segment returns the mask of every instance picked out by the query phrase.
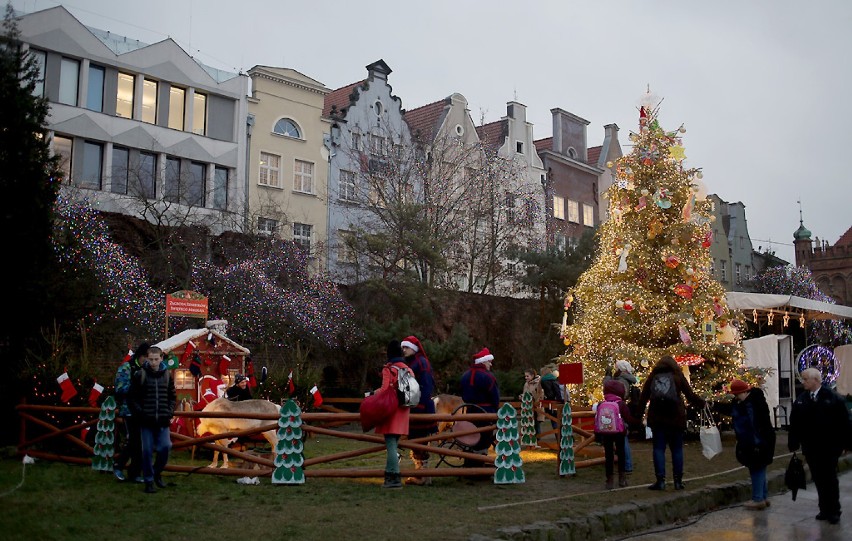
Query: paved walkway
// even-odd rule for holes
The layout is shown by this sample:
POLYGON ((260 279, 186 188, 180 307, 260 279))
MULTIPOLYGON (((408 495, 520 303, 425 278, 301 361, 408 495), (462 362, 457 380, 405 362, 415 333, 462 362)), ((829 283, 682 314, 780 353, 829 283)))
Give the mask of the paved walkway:
POLYGON ((750 511, 739 505, 713 512, 694 519, 685 526, 655 529, 653 533, 640 534, 619 538, 640 541, 695 541, 711 539, 715 541, 847 541, 852 540, 852 471, 848 470, 840 476, 841 507, 845 512, 838 525, 831 525, 824 521, 814 520, 818 511, 816 489, 810 481, 807 490, 799 491, 795 503, 789 492, 770 497, 771 507, 763 511, 750 511))

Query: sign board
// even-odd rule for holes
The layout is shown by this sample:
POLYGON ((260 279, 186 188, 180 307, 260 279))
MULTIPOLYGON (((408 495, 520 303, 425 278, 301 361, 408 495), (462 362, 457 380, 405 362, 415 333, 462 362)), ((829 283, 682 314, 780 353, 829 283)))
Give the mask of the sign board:
POLYGON ((584 380, 583 375, 582 363, 566 363, 559 365, 559 382, 562 384, 582 384, 584 380))
POLYGON ((180 316, 206 319, 208 316, 208 298, 199 293, 191 291, 176 291, 178 292, 166 295, 166 316, 180 316))

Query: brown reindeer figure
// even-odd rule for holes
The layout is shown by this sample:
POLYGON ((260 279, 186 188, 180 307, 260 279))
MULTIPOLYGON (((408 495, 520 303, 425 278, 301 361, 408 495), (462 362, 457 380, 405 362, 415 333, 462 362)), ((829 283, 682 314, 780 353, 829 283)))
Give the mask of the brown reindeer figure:
MULTIPOLYGON (((225 398, 217 398, 204 407, 203 412, 213 412, 255 414, 279 414, 280 406, 266 400, 255 399, 240 401, 231 401, 225 398)), ((235 431, 256 428, 270 423, 272 421, 244 418, 201 418, 195 432, 200 436, 207 434, 218 434, 235 431)), ((271 445, 274 451, 278 441, 276 430, 269 430, 261 433, 271 445)), ((215 450, 213 460, 209 467, 214 468, 218 467, 218 459, 219 451, 215 450)), ((222 453, 223 459, 223 468, 229 468, 227 453, 222 453)), ((227 439, 215 440, 218 445, 226 446, 231 442, 227 439)))

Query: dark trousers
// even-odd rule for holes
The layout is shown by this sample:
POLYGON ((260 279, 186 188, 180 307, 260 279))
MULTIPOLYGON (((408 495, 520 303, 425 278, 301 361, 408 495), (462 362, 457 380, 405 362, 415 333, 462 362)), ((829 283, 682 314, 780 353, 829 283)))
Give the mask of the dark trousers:
POLYGON ((821 453, 812 453, 805 455, 811 474, 814 483, 817 489, 820 513, 831 516, 840 514, 839 489, 839 484, 837 474, 837 470, 838 456, 831 456, 821 453))
POLYGON ((128 416, 123 418, 124 431, 117 430, 115 434, 120 434, 123 440, 120 446, 116 446, 118 452, 114 459, 114 469, 119 470, 128 469, 127 476, 132 480, 141 475, 141 445, 140 430, 138 424, 134 421, 133 417, 128 416))
POLYGON ((605 471, 607 477, 612 477, 614 469, 614 453, 618 458, 618 470, 619 474, 625 473, 625 458, 624 454, 625 448, 625 438, 623 433, 617 434, 602 434, 598 436, 605 452, 605 471))

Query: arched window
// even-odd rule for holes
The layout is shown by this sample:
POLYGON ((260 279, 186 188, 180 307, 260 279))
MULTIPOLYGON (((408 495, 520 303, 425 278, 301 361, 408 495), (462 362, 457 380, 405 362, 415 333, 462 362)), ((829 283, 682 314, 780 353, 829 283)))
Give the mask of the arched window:
POLYGON ((301 134, 297 125, 292 120, 285 118, 281 118, 275 125, 273 131, 274 133, 294 138, 301 138, 301 134))

